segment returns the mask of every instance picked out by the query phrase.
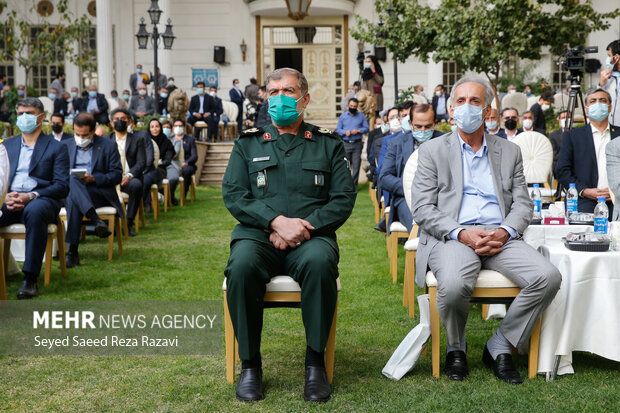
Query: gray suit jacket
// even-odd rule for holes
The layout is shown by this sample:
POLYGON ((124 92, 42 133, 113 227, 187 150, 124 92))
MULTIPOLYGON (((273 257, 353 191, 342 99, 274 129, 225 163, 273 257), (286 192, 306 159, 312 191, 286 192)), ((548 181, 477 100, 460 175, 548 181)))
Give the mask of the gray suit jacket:
MULTIPOLYGON (((457 133, 453 132, 428 141, 418 149, 419 153, 418 167, 412 187, 412 212, 414 220, 422 229, 416 257, 416 284, 424 286, 429 254, 436 243, 448 241, 450 231, 463 226, 457 222, 463 194, 463 167, 461 150, 457 133)), ((485 134, 490 165, 496 193, 503 218, 502 224, 513 228, 521 235, 531 220, 533 206, 529 196, 524 175, 520 148, 515 144, 493 135, 485 134)))
MULTIPOLYGON (((614 139, 609 142, 606 147, 606 162, 607 176, 610 190, 616 197, 616 202, 620 202, 620 138, 618 139, 614 139)), ((613 209, 612 220, 616 221, 620 220, 620 208, 615 205, 613 209)))

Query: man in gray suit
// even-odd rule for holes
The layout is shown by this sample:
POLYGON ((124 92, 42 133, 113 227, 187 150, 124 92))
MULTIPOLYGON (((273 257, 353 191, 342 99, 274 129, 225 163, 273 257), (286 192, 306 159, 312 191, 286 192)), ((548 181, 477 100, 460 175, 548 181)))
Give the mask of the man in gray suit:
MULTIPOLYGON (((606 162, 607 176, 609 187, 609 191, 620 201, 620 138, 610 141, 606 146, 605 153, 606 151, 606 162)), ((613 208, 612 219, 614 221, 620 221, 620 207, 613 208)))
POLYGON ((483 120, 490 109, 493 93, 491 86, 486 80, 475 77, 465 76, 455 83, 450 98, 449 114, 456 120, 457 130, 429 141, 419 147, 419 164, 412 187, 412 216, 422 229, 416 260, 416 281, 421 287, 424 283, 427 266, 435 273, 438 285, 437 308, 447 333, 448 350, 444 372, 452 380, 463 380, 469 373, 466 356, 465 326, 470 306, 469 301, 480 269, 489 269, 501 272, 521 288, 520 294, 515 298, 499 328, 485 346, 483 360, 499 379, 516 384, 521 383, 521 377, 511 361, 510 344, 524 351, 538 318, 554 297, 561 284, 561 274, 551 263, 521 239, 521 235, 528 225, 532 215, 532 203, 528 195, 519 147, 511 142, 485 133, 483 120))

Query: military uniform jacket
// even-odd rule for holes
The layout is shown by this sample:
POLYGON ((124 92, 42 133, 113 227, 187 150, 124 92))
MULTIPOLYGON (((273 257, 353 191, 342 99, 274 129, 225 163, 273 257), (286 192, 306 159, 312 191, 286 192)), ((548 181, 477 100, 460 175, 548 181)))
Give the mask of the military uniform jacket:
POLYGON ((223 181, 223 197, 226 207, 239 222, 232 234, 232 241, 239 239, 252 239, 269 244, 269 223, 280 214, 289 218, 303 218, 315 227, 310 236, 324 236, 337 249, 335 232, 351 214, 355 202, 356 192, 343 145, 339 137, 327 129, 317 127, 303 122, 296 136, 280 136, 274 124, 263 128, 255 128, 244 132, 235 142, 223 181))

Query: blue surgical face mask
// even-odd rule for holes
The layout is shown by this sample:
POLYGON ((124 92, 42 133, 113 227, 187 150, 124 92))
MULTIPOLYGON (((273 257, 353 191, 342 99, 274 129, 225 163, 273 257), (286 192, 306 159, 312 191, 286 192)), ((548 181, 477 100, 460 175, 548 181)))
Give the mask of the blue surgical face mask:
POLYGON ((611 62, 611 57, 609 56, 606 57, 605 65, 606 69, 611 70, 614 68, 615 64, 611 62))
POLYGON ((97 96, 97 92, 95 91, 90 91, 88 92, 89 96, 89 97, 94 98, 97 96))
POLYGON ((454 107, 454 118, 459 129, 466 133, 473 133, 481 127, 483 122, 483 108, 479 106, 475 106, 468 103, 454 107))
POLYGON ((166 93, 160 93, 161 98, 167 98, 168 96, 168 94, 166 93))
POLYGON ((389 125, 384 123, 380 126, 382 133, 386 133, 390 130, 389 125))
POLYGON ((488 130, 496 130, 498 126, 498 122, 496 121, 487 121, 486 123, 485 121, 485 125, 487 129, 488 130))
POLYGON ((48 93, 48 95, 49 99, 54 100, 56 99, 57 95, 54 93, 48 93))
POLYGON ((204 88, 198 88, 196 89, 198 94, 200 95, 204 94, 204 88))
POLYGON ((286 126, 292 124, 299 118, 300 114, 297 110, 297 104, 305 95, 303 95, 298 99, 282 94, 278 94, 269 98, 269 105, 268 112, 277 126, 286 126))
POLYGON ((457 130, 457 125, 451 125, 451 131, 453 132, 457 130))
POLYGON ((607 118, 609 114, 608 109, 608 105, 600 102, 598 102, 588 106, 588 117, 595 121, 602 121, 607 118))
POLYGON ((412 133, 415 140, 421 143, 428 141, 433 136, 434 130, 435 129, 421 130, 414 129, 412 133))
POLYGON ((136 72, 137 74, 141 74, 142 70, 141 68, 136 68, 136 72))
POLYGON ((38 115, 34 115, 25 113, 17 117, 17 121, 16 124, 19 129, 24 133, 28 134, 33 132, 37 129, 38 125, 37 121, 38 115))
POLYGON ((366 69, 370 69, 371 67, 371 62, 364 62, 364 68, 366 69))
POLYGON ((18 96, 23 96, 25 95, 25 91, 23 90, 18 90, 17 92, 18 96))
POLYGON ((171 128, 167 128, 165 127, 163 128, 162 128, 164 135, 168 137, 169 135, 170 137, 171 132, 171 128))
POLYGON ((411 126, 409 122, 409 115, 408 115, 401 119, 401 123, 403 131, 407 132, 412 130, 411 126))
POLYGON ((77 95, 77 92, 72 91, 71 94, 71 95, 73 98, 77 97, 78 93, 77 95))

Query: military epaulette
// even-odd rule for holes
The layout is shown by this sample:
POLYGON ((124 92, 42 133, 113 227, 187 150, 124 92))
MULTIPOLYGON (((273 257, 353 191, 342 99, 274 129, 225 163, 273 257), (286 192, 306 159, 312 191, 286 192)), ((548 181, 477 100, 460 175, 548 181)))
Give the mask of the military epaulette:
POLYGON ((264 129, 262 127, 258 128, 254 127, 256 128, 251 128, 243 131, 240 133, 239 138, 241 138, 259 135, 263 133, 264 131, 264 129))
POLYGON ((327 136, 336 139, 340 140, 341 139, 339 135, 338 135, 333 131, 329 129, 322 127, 314 126, 312 130, 313 132, 327 136))

